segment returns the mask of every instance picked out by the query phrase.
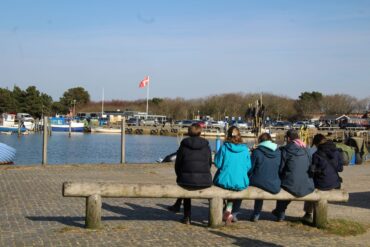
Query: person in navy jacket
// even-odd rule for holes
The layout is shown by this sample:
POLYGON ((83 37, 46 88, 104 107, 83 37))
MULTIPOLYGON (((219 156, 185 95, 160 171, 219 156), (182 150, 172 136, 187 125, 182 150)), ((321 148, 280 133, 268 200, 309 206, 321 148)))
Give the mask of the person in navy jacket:
MULTIPOLYGON (((252 167, 248 174, 249 174, 250 185, 254 186, 271 193, 276 194, 280 192, 281 188, 281 181, 279 176, 279 172, 281 161, 281 152, 276 143, 273 143, 270 134, 266 133, 262 133, 258 138, 258 145, 252 152, 251 161, 252 159, 252 167)), ((258 222, 263 205, 263 200, 255 200, 254 211, 250 221, 258 222)))

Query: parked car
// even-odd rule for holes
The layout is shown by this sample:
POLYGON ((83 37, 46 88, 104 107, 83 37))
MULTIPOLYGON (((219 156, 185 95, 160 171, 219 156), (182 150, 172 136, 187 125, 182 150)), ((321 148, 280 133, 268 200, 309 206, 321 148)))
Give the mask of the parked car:
POLYGON ((289 129, 293 126, 292 125, 290 122, 284 121, 278 121, 274 123, 273 126, 276 129, 288 130, 289 129))
POLYGON ((158 124, 157 120, 153 119, 144 119, 140 120, 140 125, 145 126, 156 126, 158 124))
POLYGON ((316 128, 314 124, 306 121, 298 121, 293 124, 293 128, 299 129, 304 126, 306 126, 308 128, 316 128))
POLYGON ((209 123, 209 127, 221 130, 222 129, 225 127, 225 122, 223 121, 212 121, 209 123))
POLYGON ((193 124, 193 120, 181 120, 178 124, 180 127, 185 128, 186 128, 192 125, 193 124))
POLYGON ((137 126, 139 124, 139 120, 135 118, 131 118, 126 121, 127 126, 137 126))

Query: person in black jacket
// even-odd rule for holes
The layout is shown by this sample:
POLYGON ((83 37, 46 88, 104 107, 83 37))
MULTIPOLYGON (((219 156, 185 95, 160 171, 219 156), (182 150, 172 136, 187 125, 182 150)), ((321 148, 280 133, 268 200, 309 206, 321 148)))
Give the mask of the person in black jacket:
MULTIPOLYGON (((262 133, 258 138, 258 146, 253 150, 252 155, 252 168, 248 173, 250 181, 250 185, 260 188, 273 194, 279 193, 281 188, 281 181, 279 176, 279 172, 281 161, 281 152, 277 145, 272 140, 271 136, 267 133, 262 133)), ((263 205, 263 200, 255 200, 254 211, 250 221, 258 221, 263 205)))
MULTIPOLYGON (((338 173, 343 171, 343 160, 341 155, 338 149, 332 140, 328 140, 324 137, 317 146, 317 150, 312 156, 312 167, 314 167, 312 175, 315 187, 316 188, 323 191, 341 188, 341 179, 338 173)), ((305 212, 303 219, 308 221, 312 221, 313 206, 313 202, 305 202, 304 210, 305 212)))
MULTIPOLYGON (((200 189, 210 187, 213 183, 210 168, 211 170, 212 159, 211 152, 208 141, 200 136, 202 129, 199 124, 192 124, 188 130, 189 137, 182 141, 178 150, 175 165, 175 170, 177 177, 177 184, 187 189, 192 190, 200 189)), ((167 208, 172 211, 179 211, 182 200, 184 201, 184 217, 182 222, 186 224, 191 224, 191 198, 184 198, 186 199, 178 199, 174 205, 167 208)))
MULTIPOLYGON (((287 145, 281 148, 281 164, 280 169, 281 187, 293 195, 297 197, 302 197, 313 192, 315 188, 312 178, 310 178, 308 172, 311 161, 305 143, 300 140, 297 130, 292 129, 287 131, 286 137, 287 139, 287 145)), ((285 211, 290 202, 286 200, 282 200, 276 202, 276 208, 271 212, 276 216, 278 221, 283 221, 285 217, 285 211)))

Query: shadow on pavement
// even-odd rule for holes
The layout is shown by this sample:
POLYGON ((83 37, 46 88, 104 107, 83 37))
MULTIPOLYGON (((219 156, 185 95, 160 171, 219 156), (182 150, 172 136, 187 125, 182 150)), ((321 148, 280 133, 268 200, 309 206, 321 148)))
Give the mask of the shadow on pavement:
POLYGON ((339 205, 348 206, 361 208, 370 209, 370 191, 365 191, 367 192, 353 192, 349 193, 349 200, 348 202, 338 203, 334 203, 332 204, 339 205))
POLYGON ((235 242, 231 244, 238 246, 253 246, 274 247, 278 247, 283 246, 259 240, 256 240, 245 237, 239 237, 228 234, 218 231, 210 230, 209 232, 224 238, 230 238, 235 240, 235 242))

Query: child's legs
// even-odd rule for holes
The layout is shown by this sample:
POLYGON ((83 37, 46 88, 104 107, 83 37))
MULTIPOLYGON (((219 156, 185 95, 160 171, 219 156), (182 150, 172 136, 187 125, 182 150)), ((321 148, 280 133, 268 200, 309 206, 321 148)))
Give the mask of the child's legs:
POLYGON ((279 213, 284 213, 291 201, 285 200, 278 200, 276 204, 276 211, 279 213))
POLYGON ((254 214, 260 214, 260 213, 262 210, 263 204, 263 200, 255 200, 254 207, 254 214))
POLYGON ((183 198, 184 210, 184 216, 186 217, 190 217, 191 215, 191 199, 189 198, 185 198, 184 200, 183 198))
POLYGON ((234 201, 233 199, 232 211, 233 215, 237 215, 239 213, 241 206, 242 200, 240 199, 235 199, 234 201))
POLYGON ((226 209, 227 212, 231 212, 233 207, 233 204, 234 200, 227 200, 226 209))

